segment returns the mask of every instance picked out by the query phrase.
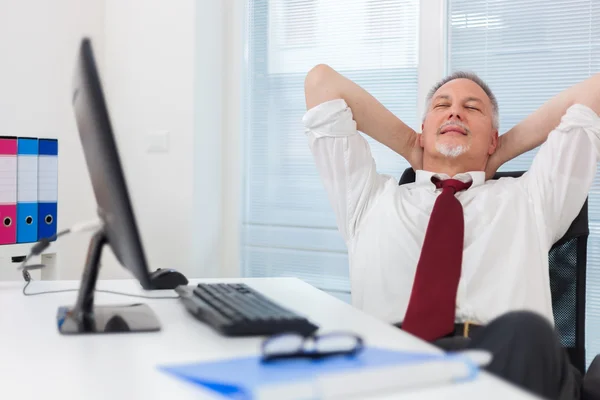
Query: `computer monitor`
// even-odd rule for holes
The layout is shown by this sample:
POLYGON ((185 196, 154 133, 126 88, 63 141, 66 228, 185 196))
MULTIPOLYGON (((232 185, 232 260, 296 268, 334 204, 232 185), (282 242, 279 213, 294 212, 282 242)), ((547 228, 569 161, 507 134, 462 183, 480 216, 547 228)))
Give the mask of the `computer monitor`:
POLYGON ((102 248, 106 245, 110 246, 120 264, 131 272, 144 289, 152 289, 149 271, 120 160, 90 39, 85 37, 81 42, 74 75, 72 99, 76 122, 86 162, 97 204, 97 213, 103 224, 102 228, 92 236, 76 304, 72 307, 60 307, 58 317, 58 324, 60 332, 65 334, 88 333, 100 333, 110 331, 117 325, 119 331, 155 331, 160 329, 160 325, 153 312, 147 305, 139 304, 120 306, 94 306, 94 292, 99 270, 99 264, 102 248))

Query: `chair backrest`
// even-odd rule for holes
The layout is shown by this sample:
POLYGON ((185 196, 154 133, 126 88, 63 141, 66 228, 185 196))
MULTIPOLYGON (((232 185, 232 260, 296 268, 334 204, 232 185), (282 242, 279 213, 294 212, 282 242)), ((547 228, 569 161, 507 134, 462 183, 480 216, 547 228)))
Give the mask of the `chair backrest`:
MULTIPOLYGON (((583 373, 585 369, 585 321, 587 241, 589 235, 588 216, 588 203, 587 198, 580 212, 564 235, 552 247, 549 252, 549 269, 553 311, 555 323, 562 345, 566 348, 572 364, 583 373)), ((415 182, 415 173, 412 168, 407 168, 400 179, 399 185, 415 182)), ((513 172, 499 172, 491 179, 499 179, 505 177, 520 177, 525 171, 515 171, 513 172)))

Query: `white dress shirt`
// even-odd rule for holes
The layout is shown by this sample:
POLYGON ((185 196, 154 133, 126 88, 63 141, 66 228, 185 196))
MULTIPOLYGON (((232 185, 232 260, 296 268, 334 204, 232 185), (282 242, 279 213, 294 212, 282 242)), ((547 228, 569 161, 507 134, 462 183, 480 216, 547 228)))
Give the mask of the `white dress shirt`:
MULTIPOLYGON (((508 311, 529 310, 540 313, 553 323, 549 277, 548 252, 554 242, 561 238, 581 209, 593 181, 600 152, 600 117, 588 107, 578 104, 571 106, 537 153, 529 170, 521 177, 486 181, 484 171, 475 171, 459 174, 453 178, 473 182, 470 188, 456 195, 463 207, 465 223, 463 262, 456 303, 456 322, 470 321, 483 324, 508 311)), ((356 129, 351 110, 343 99, 325 102, 308 111, 303 119, 310 147, 336 217, 338 228, 346 243, 349 255, 352 301, 355 306, 390 323, 397 323, 403 320, 407 307, 426 229, 434 202, 441 191, 430 181, 433 174, 443 179, 449 177, 422 170, 416 171, 416 182, 400 186, 397 178, 378 174, 367 141, 356 129)))

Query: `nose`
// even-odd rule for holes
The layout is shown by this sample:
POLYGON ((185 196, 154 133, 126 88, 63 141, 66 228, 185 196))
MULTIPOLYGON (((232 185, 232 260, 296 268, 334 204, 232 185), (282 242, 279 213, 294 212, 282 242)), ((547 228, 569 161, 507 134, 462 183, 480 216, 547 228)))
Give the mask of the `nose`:
POLYGON ((462 116, 461 111, 459 106, 455 105, 454 105, 450 107, 448 111, 449 111, 448 120, 459 119, 457 120, 462 121, 462 116))

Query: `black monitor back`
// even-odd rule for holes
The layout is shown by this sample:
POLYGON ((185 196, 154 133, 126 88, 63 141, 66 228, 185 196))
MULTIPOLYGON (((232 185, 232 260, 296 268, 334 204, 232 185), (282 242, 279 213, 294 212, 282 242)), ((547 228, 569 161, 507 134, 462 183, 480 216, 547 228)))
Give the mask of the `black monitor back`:
POLYGON ((120 160, 91 43, 88 38, 84 38, 81 43, 74 77, 72 102, 87 166, 98 208, 97 212, 103 223, 106 240, 119 262, 130 271, 145 289, 151 289, 150 275, 137 226, 120 160))

